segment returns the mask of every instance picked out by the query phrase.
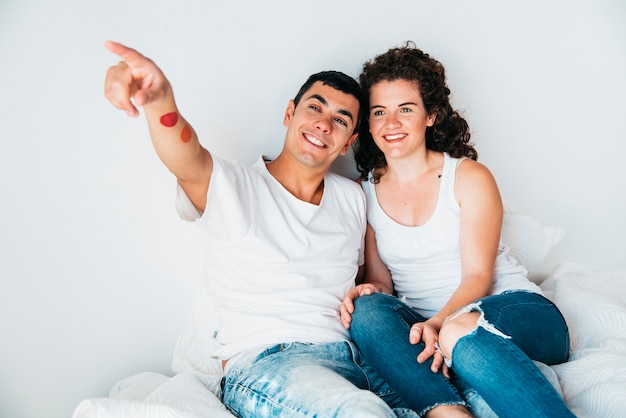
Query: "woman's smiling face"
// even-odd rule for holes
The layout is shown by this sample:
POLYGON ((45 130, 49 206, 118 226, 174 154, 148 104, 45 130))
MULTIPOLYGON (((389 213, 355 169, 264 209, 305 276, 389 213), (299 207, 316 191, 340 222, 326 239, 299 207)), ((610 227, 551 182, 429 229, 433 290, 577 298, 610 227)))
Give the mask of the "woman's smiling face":
POLYGON ((423 103, 418 87, 415 82, 400 79, 391 81, 381 81, 373 85, 370 90, 369 129, 375 142, 387 158, 399 158, 420 147, 425 147, 425 136, 426 128, 433 126, 436 114, 428 115, 423 103))

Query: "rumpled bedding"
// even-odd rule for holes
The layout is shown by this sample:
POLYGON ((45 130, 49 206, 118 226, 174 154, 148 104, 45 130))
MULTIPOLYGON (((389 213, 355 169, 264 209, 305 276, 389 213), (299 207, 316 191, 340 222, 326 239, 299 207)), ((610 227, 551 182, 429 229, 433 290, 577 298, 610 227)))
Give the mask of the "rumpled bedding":
MULTIPOLYGON (((551 367, 557 377, 565 400, 578 418, 620 418, 626 416, 626 269, 606 272, 597 271, 572 263, 560 263, 541 285, 546 295, 559 306, 570 328, 572 352, 569 362, 551 367)), ((233 418, 217 397, 221 373, 218 361, 208 356, 214 343, 212 339, 214 314, 205 292, 201 291, 188 325, 181 335, 175 352, 172 367, 174 377, 169 377, 155 373, 142 373, 119 381, 113 388, 108 398, 96 398, 83 400, 74 411, 73 418, 138 417, 202 417, 233 418)))
POLYGON ((553 300, 561 310, 570 328, 571 348, 570 361, 552 367, 558 377, 565 400, 575 414, 582 418, 617 418, 626 416, 626 269, 607 272, 599 272, 571 263, 561 263, 541 285, 547 296, 553 300))

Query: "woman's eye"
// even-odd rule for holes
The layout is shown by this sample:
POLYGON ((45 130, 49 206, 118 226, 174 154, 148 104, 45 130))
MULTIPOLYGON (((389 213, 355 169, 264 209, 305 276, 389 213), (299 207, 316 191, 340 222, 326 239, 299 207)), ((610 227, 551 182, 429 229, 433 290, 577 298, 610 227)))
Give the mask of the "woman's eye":
POLYGON ((399 111, 402 113, 407 113, 411 112, 411 109, 409 108, 403 108, 399 111))
POLYGON ((375 111, 371 114, 374 116, 379 116, 383 115, 383 111, 379 110, 375 111))

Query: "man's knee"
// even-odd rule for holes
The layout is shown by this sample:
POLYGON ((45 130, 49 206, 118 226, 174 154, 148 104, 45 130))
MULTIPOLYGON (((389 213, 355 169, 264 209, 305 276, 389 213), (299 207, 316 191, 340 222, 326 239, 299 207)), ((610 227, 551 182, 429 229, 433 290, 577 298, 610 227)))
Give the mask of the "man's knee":
POLYGON ((396 416, 388 405, 381 399, 372 392, 365 390, 358 390, 344 397, 333 416, 350 418, 355 417, 396 417, 396 416))

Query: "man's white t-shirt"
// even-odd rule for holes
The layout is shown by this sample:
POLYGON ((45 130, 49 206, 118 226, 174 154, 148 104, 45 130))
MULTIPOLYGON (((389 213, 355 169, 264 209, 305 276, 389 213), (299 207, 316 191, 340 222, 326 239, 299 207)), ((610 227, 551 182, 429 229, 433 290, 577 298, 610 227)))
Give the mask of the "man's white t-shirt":
POLYGON ((358 268, 364 262, 363 243, 366 225, 365 198, 359 185, 353 181, 333 173, 325 175, 323 196, 319 206, 299 200, 284 188, 268 171, 262 158, 250 166, 213 157, 213 169, 204 213, 198 212, 179 186, 177 211, 183 219, 196 222, 205 228, 210 240, 204 275, 219 319, 215 335, 220 347, 213 355, 224 360, 247 350, 260 349, 281 343, 298 342, 318 343, 346 340, 350 336, 341 324, 339 316, 340 304, 347 291, 353 286, 358 268))

